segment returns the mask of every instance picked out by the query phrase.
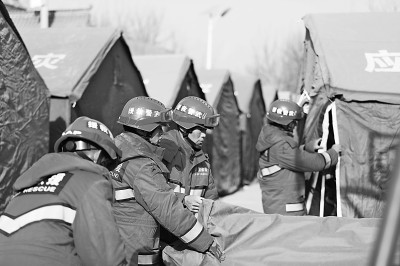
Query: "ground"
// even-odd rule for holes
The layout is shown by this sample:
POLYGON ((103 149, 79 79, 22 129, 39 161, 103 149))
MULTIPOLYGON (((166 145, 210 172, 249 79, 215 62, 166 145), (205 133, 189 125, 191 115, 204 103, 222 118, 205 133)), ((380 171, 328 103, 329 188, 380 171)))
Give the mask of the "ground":
POLYGON ((257 180, 255 180, 249 185, 243 187, 238 191, 230 195, 222 197, 223 198, 218 199, 223 202, 243 207, 259 212, 263 213, 262 203, 261 196, 261 192, 259 184, 257 180))

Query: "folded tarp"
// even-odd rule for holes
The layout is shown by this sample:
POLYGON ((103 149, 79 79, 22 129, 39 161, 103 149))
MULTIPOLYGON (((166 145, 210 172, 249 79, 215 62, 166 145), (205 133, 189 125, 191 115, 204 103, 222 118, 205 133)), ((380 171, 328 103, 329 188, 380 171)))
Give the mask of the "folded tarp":
POLYGON ((304 265, 349 265, 353 266, 360 265, 367 265, 374 244, 375 236, 378 231, 381 218, 356 218, 303 216, 299 217, 263 214, 241 207, 218 201, 204 200, 198 218, 201 223, 205 226, 209 233, 213 235, 224 249, 227 257, 221 264, 210 254, 202 254, 192 250, 175 248, 168 246, 163 250, 163 260, 166 265, 233 265, 237 266, 276 265, 291 265, 295 266, 304 265))

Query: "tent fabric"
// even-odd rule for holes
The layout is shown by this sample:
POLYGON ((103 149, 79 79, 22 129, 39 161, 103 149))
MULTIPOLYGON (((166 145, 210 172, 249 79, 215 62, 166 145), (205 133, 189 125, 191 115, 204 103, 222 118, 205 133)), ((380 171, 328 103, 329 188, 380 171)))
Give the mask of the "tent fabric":
POLYGON ((21 34, 32 57, 34 64, 45 81, 51 93, 50 126, 50 151, 52 151, 54 143, 66 127, 79 116, 87 116, 102 122, 116 135, 122 132, 122 126, 116 122, 126 102, 137 96, 148 96, 141 75, 133 61, 130 51, 124 39, 121 31, 113 28, 72 28, 50 29, 22 29, 21 34))
POLYGON ((400 104, 400 96, 398 92, 400 79, 400 66, 399 62, 400 54, 399 48, 400 40, 400 28, 393 26, 400 24, 400 14, 395 13, 357 13, 335 14, 313 14, 305 16, 303 20, 313 42, 313 47, 318 58, 321 70, 321 78, 333 88, 329 93, 329 97, 341 94, 346 101, 356 100, 361 101, 373 100, 396 104, 400 104))
POLYGON ((382 217, 390 182, 389 175, 395 164, 396 155, 395 153, 398 143, 398 133, 400 126, 400 106, 375 103, 360 103, 356 102, 348 103, 336 101, 338 127, 340 143, 347 143, 349 148, 340 160, 342 160, 341 175, 340 181, 344 180, 340 191, 343 196, 341 203, 343 212, 343 216, 352 217, 382 217))
POLYGON ((399 55, 400 41, 394 49, 392 44, 400 35, 393 32, 394 27, 400 16, 388 13, 382 14, 348 14, 307 15, 304 19, 306 27, 305 50, 301 87, 311 95, 311 107, 304 126, 303 139, 307 141, 324 135, 323 122, 327 118, 327 149, 335 142, 341 143, 343 151, 337 168, 334 173, 322 173, 326 178, 334 177, 335 187, 324 187, 328 195, 334 194, 335 207, 337 211, 336 215, 347 217, 382 217, 387 195, 387 189, 390 185, 390 173, 394 164, 396 146, 399 144, 400 108, 398 84, 400 84, 400 77, 395 64, 389 72, 377 67, 378 61, 373 72, 366 71, 368 63, 365 54, 376 49, 387 50, 399 55), (333 102, 335 107, 329 111, 329 107, 333 102))
POLYGON ((195 70, 193 62, 188 56, 181 54, 155 54, 153 55, 134 55, 133 59, 136 65, 137 65, 142 76, 149 96, 163 102, 168 107, 174 107, 183 98, 189 96, 195 96, 205 100, 205 96, 200 87, 198 79, 195 70))
POLYGON ((379 218, 354 218, 302 216, 284 216, 276 214, 263 214, 241 207, 225 203, 220 201, 204 200, 199 212, 198 220, 206 227, 207 231, 215 237, 218 242, 225 250, 226 258, 221 264, 209 254, 202 254, 191 250, 167 246, 163 251, 163 260, 166 265, 234 265, 238 266, 259 265, 333 265, 347 265, 351 266, 362 265, 367 265, 381 221, 379 218))
POLYGON ((87 86, 92 76, 97 70, 99 66, 113 45, 120 36, 120 32, 112 28, 69 29, 62 30, 53 28, 47 29, 22 29, 21 34, 31 54, 36 67, 44 78, 46 83, 50 90, 52 96, 59 97, 68 97, 72 103, 80 99, 87 86), (92 41, 88 40, 89 34, 92 41))
POLYGON ((236 97, 238 101, 241 112, 241 150, 242 181, 244 185, 249 184, 256 178, 256 174, 258 170, 258 165, 259 153, 255 148, 257 140, 263 124, 263 120, 266 113, 266 106, 265 104, 260 80, 253 77, 233 72, 231 72, 236 97))
POLYGON ((12 186, 15 180, 26 170, 43 155, 47 152, 48 148, 49 128, 49 102, 50 94, 43 80, 35 68, 30 58, 30 56, 12 22, 4 5, 0 1, 0 29, 0 53, 0 140, 0 212, 1 214, 13 193, 12 186))
POLYGON ((207 136, 203 149, 209 154, 211 163, 211 169, 217 184, 217 189, 220 196, 228 195, 238 190, 242 184, 241 169, 241 150, 240 127, 240 120, 239 122, 240 111, 233 87, 233 83, 230 74, 229 70, 215 69, 209 70, 201 69, 196 71, 199 78, 200 84, 205 94, 207 100, 217 111, 220 115, 220 122, 218 126, 214 128, 212 134, 207 136))

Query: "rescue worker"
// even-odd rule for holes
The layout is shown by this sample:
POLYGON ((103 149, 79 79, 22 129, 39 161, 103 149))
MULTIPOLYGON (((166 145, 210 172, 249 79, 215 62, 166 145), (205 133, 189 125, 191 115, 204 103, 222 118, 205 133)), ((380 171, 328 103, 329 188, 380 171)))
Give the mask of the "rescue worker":
POLYGON ((160 146, 166 148, 169 152, 163 157, 166 164, 171 172, 169 182, 178 196, 189 210, 196 214, 199 210, 203 198, 215 200, 219 198, 214 178, 212 174, 208 155, 203 152, 202 146, 205 139, 207 130, 211 130, 219 124, 219 116, 211 105, 202 99, 194 96, 189 96, 184 98, 178 103, 173 111, 173 121, 176 125, 178 129, 171 129, 163 135, 160 142, 160 146), (172 148, 175 144, 176 149, 172 148))
POLYGON ((43 156, 16 180, 13 187, 16 193, 9 203, 0 219, 0 265, 15 266, 25 265, 36 266, 50 265, 55 266, 98 265, 126 265, 124 245, 118 230, 112 211, 111 202, 113 198, 112 188, 107 167, 115 166, 115 161, 120 153, 119 149, 114 145, 113 137, 109 129, 103 124, 87 117, 79 117, 65 130, 55 144, 55 153, 50 153, 43 156))
POLYGON ((127 102, 122 111, 118 121, 124 127, 124 132, 116 137, 115 143, 122 151, 121 163, 112 172, 115 195, 114 214, 126 247, 127 257, 138 255, 139 265, 156 265, 160 263, 160 224, 193 249, 203 253, 210 252, 219 260, 223 259, 223 252, 218 244, 196 219, 189 210, 185 209, 181 201, 175 194, 167 182, 169 171, 162 162, 165 149, 156 146, 163 132, 162 127, 171 120, 171 110, 166 108, 161 102, 149 97, 135 97, 127 102))
POLYGON ((272 103, 266 116, 268 121, 263 127, 260 133, 256 147, 260 154, 259 165, 260 169, 259 174, 259 182, 262 193, 262 200, 264 213, 268 214, 297 215, 306 215, 305 200, 305 179, 304 172, 312 172, 321 171, 329 168, 337 164, 339 155, 341 148, 339 144, 335 144, 328 150, 321 153, 315 152, 320 146, 320 139, 311 141, 303 146, 299 147, 297 142, 294 138, 293 131, 298 122, 303 116, 302 108, 296 103, 288 100, 277 100, 272 103))

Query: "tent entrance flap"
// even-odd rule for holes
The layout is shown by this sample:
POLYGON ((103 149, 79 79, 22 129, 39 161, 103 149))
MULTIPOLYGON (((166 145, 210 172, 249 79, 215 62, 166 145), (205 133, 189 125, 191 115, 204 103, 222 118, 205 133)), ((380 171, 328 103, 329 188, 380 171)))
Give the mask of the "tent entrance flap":
MULTIPOLYGON (((315 172, 311 174, 308 184, 309 188, 308 189, 306 204, 307 212, 310 215, 314 215, 322 217, 326 216, 335 215, 341 217, 340 186, 340 157, 334 170, 326 170, 319 172, 315 172)), ((320 127, 322 135, 322 139, 321 144, 323 148, 319 152, 327 151, 334 143, 339 144, 339 139, 337 125, 336 110, 336 106, 335 102, 326 102, 325 110, 320 127)))

